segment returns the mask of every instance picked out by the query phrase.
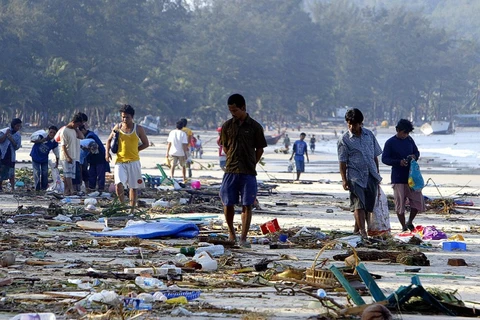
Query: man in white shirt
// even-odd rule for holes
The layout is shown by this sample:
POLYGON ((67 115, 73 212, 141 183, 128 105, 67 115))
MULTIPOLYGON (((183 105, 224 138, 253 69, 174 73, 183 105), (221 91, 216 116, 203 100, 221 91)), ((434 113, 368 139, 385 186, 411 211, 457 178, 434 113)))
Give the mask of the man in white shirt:
POLYGON ((186 157, 188 153, 188 138, 186 133, 182 129, 184 125, 182 121, 178 121, 176 124, 176 129, 172 130, 169 134, 167 141, 168 142, 166 155, 169 159, 171 164, 171 177, 173 180, 175 168, 179 163, 182 168, 183 179, 185 183, 187 181, 186 174, 186 157))

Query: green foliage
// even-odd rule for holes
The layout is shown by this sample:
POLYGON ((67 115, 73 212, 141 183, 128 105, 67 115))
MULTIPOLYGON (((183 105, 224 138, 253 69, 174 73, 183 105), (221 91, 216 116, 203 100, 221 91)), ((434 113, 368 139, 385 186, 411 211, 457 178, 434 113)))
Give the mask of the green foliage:
POLYGON ((7 123, 14 117, 45 127, 51 124, 63 124, 75 111, 83 111, 90 115, 92 126, 101 126, 117 120, 118 104, 131 103, 137 110, 136 118, 149 114, 158 115, 170 122, 187 115, 198 126, 217 127, 229 116, 225 99, 235 91, 245 95, 249 112, 263 122, 294 121, 292 115, 301 116, 312 122, 329 115, 337 107, 348 105, 361 108, 370 120, 392 120, 413 115, 414 120, 450 118, 454 113, 472 113, 480 111, 478 81, 480 75, 478 37, 480 21, 474 16, 480 4, 472 0, 461 2, 442 0, 403 1, 399 0, 160 0, 117 1, 99 0, 53 0, 46 2, 30 0, 3 0, 0 13, 0 123, 7 123))

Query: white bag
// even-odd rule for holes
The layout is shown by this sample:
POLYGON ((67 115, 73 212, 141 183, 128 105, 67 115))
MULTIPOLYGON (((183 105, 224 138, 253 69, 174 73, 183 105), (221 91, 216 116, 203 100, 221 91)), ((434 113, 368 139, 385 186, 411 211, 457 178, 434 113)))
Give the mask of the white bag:
POLYGON ((294 171, 295 167, 295 162, 291 161, 290 161, 288 165, 287 170, 289 173, 294 171))
POLYGON ((43 138, 47 137, 48 133, 44 130, 38 130, 31 134, 30 141, 35 141, 39 139, 43 139, 43 138))
POLYGON ((386 196, 380 186, 378 186, 378 195, 376 199, 376 202, 374 207, 373 212, 369 213, 368 235, 373 236, 386 233, 390 233, 391 228, 390 226, 390 222, 388 205, 388 201, 386 196))
POLYGON ((53 182, 47 189, 47 191, 52 191, 63 194, 64 192, 64 183, 60 176, 59 169, 55 168, 55 164, 50 160, 49 161, 49 165, 51 169, 52 174, 53 182))

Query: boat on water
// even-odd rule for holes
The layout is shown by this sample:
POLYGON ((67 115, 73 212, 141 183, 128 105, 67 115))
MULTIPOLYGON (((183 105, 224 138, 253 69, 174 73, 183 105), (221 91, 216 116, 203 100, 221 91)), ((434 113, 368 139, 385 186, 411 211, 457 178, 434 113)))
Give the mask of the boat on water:
POLYGON ((426 123, 421 126, 420 128, 421 132, 425 134, 425 135, 440 134, 453 134, 455 130, 454 131, 454 127, 453 122, 449 121, 431 121, 430 123, 426 123))
POLYGON ((282 132, 282 133, 275 135, 266 135, 265 138, 268 146, 269 145, 276 145, 280 139, 284 136, 285 132, 282 132))
POLYGON ((147 135, 156 135, 160 134, 160 118, 159 116, 155 117, 151 115, 146 115, 140 122, 139 124, 144 128, 147 135))

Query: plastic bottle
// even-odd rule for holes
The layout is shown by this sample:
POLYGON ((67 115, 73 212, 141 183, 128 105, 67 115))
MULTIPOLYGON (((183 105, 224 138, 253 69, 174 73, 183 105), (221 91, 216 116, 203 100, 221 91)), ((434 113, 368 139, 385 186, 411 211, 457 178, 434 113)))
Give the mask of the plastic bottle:
POLYGON ((56 320, 56 318, 55 314, 51 313, 21 313, 9 319, 12 320, 56 320))
POLYGON ((218 266, 218 264, 216 260, 212 259, 208 253, 206 252, 200 252, 193 257, 193 260, 202 265, 202 270, 207 271, 213 271, 217 270, 218 266))
POLYGON ((92 294, 88 299, 89 302, 100 302, 108 304, 115 304, 119 301, 118 296, 115 291, 102 290, 101 292, 92 294))
POLYGON ((177 263, 184 264, 190 260, 186 257, 186 255, 182 253, 177 253, 179 254, 176 254, 175 258, 175 262, 177 263))
POLYGON ((180 253, 181 253, 188 257, 189 256, 193 257, 195 254, 195 248, 193 247, 181 247, 180 249, 180 253))
POLYGON ((325 298, 327 295, 326 291, 323 289, 318 289, 317 292, 317 296, 320 298, 325 298))
POLYGON ((135 283, 139 286, 145 288, 159 288, 164 287, 164 283, 160 280, 156 278, 146 277, 137 276, 135 279, 135 283))
POLYGON ((202 252, 207 252, 211 254, 211 255, 215 257, 223 255, 225 251, 223 245, 212 245, 210 246, 200 247, 196 249, 195 253, 198 254, 202 252))
POLYGON ((155 292, 152 296, 155 302, 156 301, 160 301, 165 302, 167 300, 168 300, 166 296, 161 292, 155 292))

